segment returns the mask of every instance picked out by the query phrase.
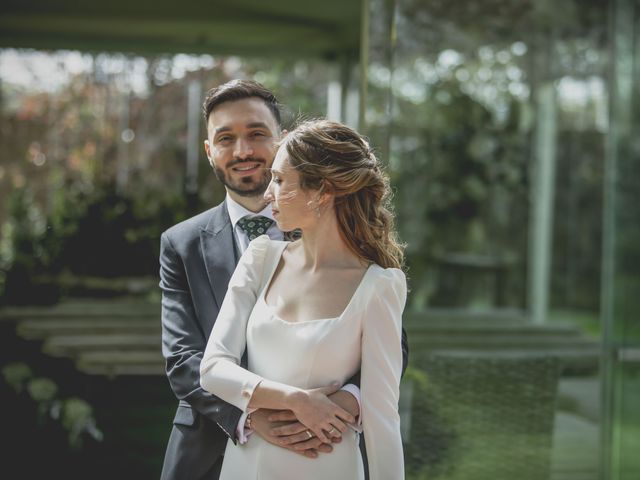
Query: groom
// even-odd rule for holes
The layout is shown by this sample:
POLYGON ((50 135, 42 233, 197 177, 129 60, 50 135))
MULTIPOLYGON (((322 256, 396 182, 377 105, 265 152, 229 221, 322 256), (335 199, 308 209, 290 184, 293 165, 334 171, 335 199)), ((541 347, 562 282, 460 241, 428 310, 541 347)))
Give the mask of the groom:
MULTIPOLYGON (((286 239, 273 220, 270 207, 263 201, 263 194, 270 180, 270 169, 281 134, 279 104, 273 93, 254 81, 235 80, 208 91, 203 107, 208 134, 205 143, 205 151, 216 176, 225 186, 227 198, 219 205, 171 228, 162 234, 160 260, 160 287, 162 291, 162 346, 170 385, 179 402, 165 456, 161 479, 167 480, 218 479, 227 438, 245 443, 247 433, 254 432, 270 442, 292 450, 297 435, 277 437, 270 433, 275 424, 269 421, 269 411, 258 410, 248 419, 237 409, 200 388, 199 367, 207 341, 225 295, 228 283, 240 256, 254 237, 265 233, 272 239, 286 239)), ((359 389, 352 384, 330 396, 331 400, 355 416, 359 414, 359 389)), ((301 454, 314 458, 319 452, 330 453, 331 447, 323 444, 315 437, 305 442, 306 449, 301 454)), ((403 364, 406 365, 407 347, 403 331, 403 364)))

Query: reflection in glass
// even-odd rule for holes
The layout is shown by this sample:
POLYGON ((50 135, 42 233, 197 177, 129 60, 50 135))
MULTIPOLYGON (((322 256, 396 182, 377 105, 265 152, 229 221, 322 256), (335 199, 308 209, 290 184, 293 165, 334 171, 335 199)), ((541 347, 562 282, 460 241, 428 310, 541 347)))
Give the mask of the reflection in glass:
POLYGON ((612 54, 607 35, 608 3, 567 0, 559 2, 449 2, 414 0, 397 0, 390 18, 393 24, 388 37, 393 50, 389 56, 372 55, 368 67, 367 129, 375 143, 389 142, 388 164, 393 179, 400 230, 407 244, 411 284, 410 313, 405 320, 411 344, 411 371, 402 388, 411 398, 410 424, 406 429, 408 478, 578 478, 586 480, 599 478, 601 412, 599 354, 602 328, 599 320, 603 224, 602 220, 605 148, 609 129, 610 82, 608 72, 612 54), (550 400, 545 411, 525 402, 527 390, 550 400), (526 419, 539 414, 547 430, 526 426, 526 419), (540 368, 536 362, 558 362, 557 376, 540 368), (417 445, 426 445, 441 454, 424 454, 419 461, 417 445), (462 359, 448 364, 448 375, 441 375, 442 357, 462 359), (485 423, 484 434, 465 423, 472 418, 485 423), (385 104, 391 113, 391 123, 380 115, 385 104), (491 376, 491 368, 502 368, 504 375, 491 376), (518 450, 518 442, 538 448, 518 450), (515 473, 506 474, 507 463, 512 465, 515 473), (466 405, 474 415, 463 414, 466 405))

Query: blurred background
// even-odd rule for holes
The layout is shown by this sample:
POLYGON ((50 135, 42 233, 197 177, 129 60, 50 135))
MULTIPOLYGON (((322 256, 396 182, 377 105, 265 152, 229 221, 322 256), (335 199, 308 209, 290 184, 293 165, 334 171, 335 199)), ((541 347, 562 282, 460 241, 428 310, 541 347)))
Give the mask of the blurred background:
POLYGON ((290 0, 218 2, 112 2, 86 6, 67 0, 6 1, 0 6, 0 393, 8 449, 4 467, 26 479, 54 473, 70 478, 158 478, 176 404, 164 374, 160 347, 159 236, 167 227, 221 202, 225 192, 210 170, 202 145, 206 133, 200 110, 205 90, 234 78, 253 78, 273 90, 285 106, 286 128, 302 116, 338 119, 366 133, 391 175, 399 230, 407 246, 410 292, 404 323, 410 339, 410 366, 402 382, 401 411, 407 479, 577 480, 640 479, 640 174, 640 1, 508 0, 453 2, 430 0, 327 0, 321 5, 290 0))

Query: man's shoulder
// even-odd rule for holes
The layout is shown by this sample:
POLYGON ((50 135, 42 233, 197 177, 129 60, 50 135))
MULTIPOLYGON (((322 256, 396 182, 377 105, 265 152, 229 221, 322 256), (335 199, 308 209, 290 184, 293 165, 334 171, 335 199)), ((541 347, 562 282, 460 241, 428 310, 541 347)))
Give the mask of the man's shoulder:
POLYGON ((206 229, 209 225, 213 216, 217 213, 220 213, 219 210, 224 208, 224 203, 219 205, 180 222, 167 229, 162 235, 173 240, 180 239, 184 239, 192 237, 198 237, 201 231, 206 229))

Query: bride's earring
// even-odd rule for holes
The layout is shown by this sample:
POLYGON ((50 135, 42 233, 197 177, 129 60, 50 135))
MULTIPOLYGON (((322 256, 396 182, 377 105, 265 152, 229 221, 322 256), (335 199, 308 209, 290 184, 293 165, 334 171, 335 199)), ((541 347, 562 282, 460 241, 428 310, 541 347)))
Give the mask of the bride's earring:
POLYGON ((317 196, 313 202, 313 209, 317 219, 320 219, 324 209, 326 208, 326 205, 325 200, 326 200, 324 192, 324 186, 320 191, 317 196))

